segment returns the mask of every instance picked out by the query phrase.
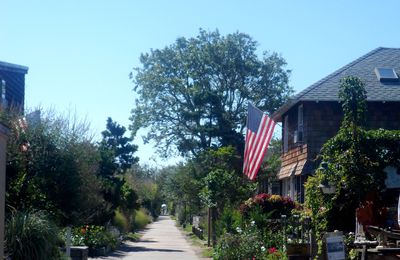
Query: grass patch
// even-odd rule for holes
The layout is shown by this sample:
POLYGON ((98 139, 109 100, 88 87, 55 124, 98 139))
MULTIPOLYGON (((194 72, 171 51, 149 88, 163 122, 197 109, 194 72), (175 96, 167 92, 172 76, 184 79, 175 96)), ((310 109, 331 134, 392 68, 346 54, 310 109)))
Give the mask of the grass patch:
POLYGON ((213 258, 213 248, 211 247, 204 247, 202 252, 202 256, 208 258, 213 258))
POLYGON ((124 239, 132 242, 138 242, 140 240, 141 236, 140 234, 136 233, 131 233, 131 232, 127 234, 124 237, 124 239))
POLYGON ((201 249, 201 253, 202 257, 211 258, 213 257, 213 248, 207 246, 207 242, 206 241, 199 238, 195 235, 192 232, 192 225, 188 224, 184 227, 186 228, 181 227, 184 232, 185 232, 191 243, 194 246, 201 249))
POLYGON ((192 225, 188 224, 186 224, 185 228, 184 226, 184 231, 190 233, 192 232, 192 225))

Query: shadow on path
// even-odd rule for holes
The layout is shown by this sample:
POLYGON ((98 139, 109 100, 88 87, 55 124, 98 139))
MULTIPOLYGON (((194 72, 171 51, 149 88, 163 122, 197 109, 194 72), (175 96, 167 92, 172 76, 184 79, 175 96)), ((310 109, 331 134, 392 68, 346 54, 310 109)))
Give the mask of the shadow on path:
POLYGON ((158 220, 150 224, 146 229, 141 231, 142 237, 138 242, 131 242, 127 241, 121 244, 121 245, 116 251, 112 252, 106 256, 88 259, 97 260, 103 259, 112 260, 122 259, 127 260, 145 260, 149 259, 158 260, 198 260, 199 258, 191 247, 184 235, 181 233, 175 225, 175 221, 167 216, 160 216, 158 220))
MULTIPOLYGON (((173 249, 155 248, 151 248, 139 246, 130 245, 130 244, 123 243, 117 250, 105 256, 97 257, 101 259, 105 259, 109 257, 115 257, 119 258, 130 255, 129 254, 129 253, 134 252, 185 252, 182 250, 173 249)), ((149 243, 153 243, 158 241, 140 241, 142 242, 149 243)))

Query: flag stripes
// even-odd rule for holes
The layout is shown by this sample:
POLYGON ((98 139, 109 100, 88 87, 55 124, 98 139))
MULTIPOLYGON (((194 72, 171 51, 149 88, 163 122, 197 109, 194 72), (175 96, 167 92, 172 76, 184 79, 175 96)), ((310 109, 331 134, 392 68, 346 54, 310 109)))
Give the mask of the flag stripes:
POLYGON ((245 149, 244 155, 243 172, 247 175, 250 180, 254 180, 261 165, 262 161, 264 157, 273 134, 276 123, 261 111, 255 107, 251 104, 249 104, 249 108, 247 122, 247 127, 245 149))

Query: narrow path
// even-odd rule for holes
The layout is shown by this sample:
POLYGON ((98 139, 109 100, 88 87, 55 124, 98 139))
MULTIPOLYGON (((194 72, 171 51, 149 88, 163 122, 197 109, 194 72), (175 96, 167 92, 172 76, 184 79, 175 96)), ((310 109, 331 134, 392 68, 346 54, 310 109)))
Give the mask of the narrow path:
POLYGON ((202 259, 195 255, 195 252, 189 243, 175 225, 175 222, 169 216, 160 216, 157 221, 149 225, 146 229, 140 241, 135 243, 131 242, 127 242, 122 245, 120 249, 114 252, 109 256, 105 257, 91 258, 88 259, 97 260, 103 259, 112 260, 120 259, 129 260, 181 260, 197 260, 202 259))

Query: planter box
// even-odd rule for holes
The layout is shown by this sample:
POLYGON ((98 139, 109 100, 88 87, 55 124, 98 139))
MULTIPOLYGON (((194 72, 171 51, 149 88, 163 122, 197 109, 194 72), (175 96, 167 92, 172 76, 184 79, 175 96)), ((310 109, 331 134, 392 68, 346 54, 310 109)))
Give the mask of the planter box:
POLYGON ((89 253, 88 247, 84 246, 72 246, 70 249, 70 254, 71 260, 87 260, 88 258, 88 251, 89 253))
POLYGON ((287 247, 287 256, 291 259, 295 258, 296 259, 303 259, 299 257, 304 257, 304 259, 308 259, 310 256, 310 245, 307 243, 303 244, 288 244, 287 247))
POLYGON ((202 239, 204 238, 203 235, 203 230, 197 227, 192 226, 192 233, 195 234, 198 238, 202 239))

